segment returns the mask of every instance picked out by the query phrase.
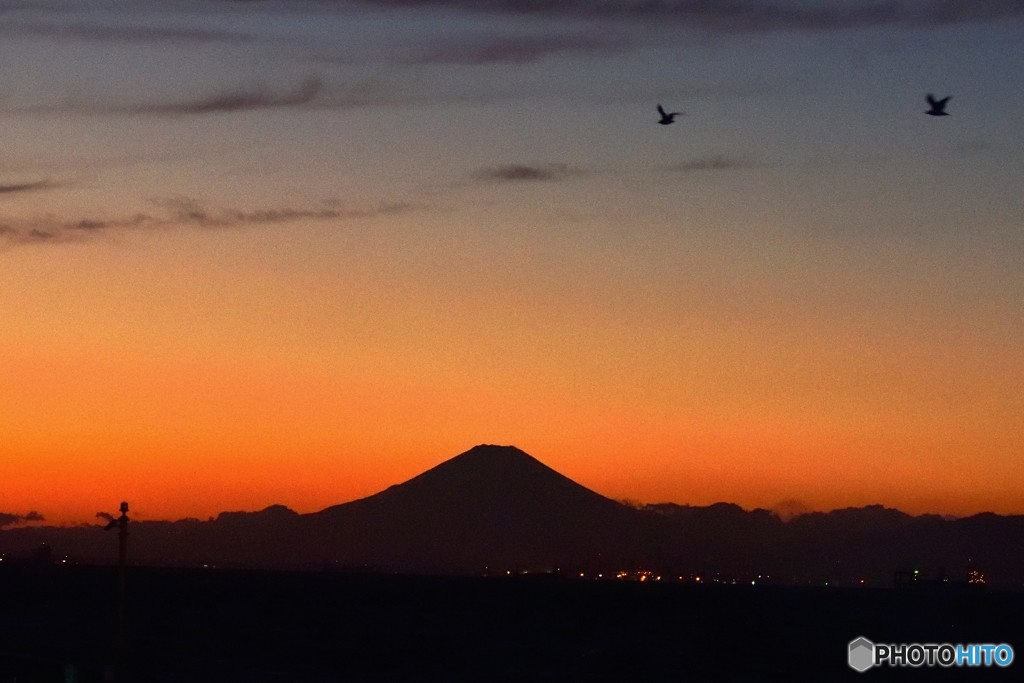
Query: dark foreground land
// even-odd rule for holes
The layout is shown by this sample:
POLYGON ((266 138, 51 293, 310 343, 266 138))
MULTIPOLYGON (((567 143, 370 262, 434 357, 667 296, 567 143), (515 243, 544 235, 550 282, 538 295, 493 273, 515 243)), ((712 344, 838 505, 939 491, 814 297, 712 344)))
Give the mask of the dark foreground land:
MULTIPOLYGON (((1003 669, 873 669, 861 674, 846 666, 847 642, 862 635, 876 642, 1009 643, 1020 657, 1024 652, 1024 593, 957 590, 708 586, 539 578, 446 578, 131 568, 127 580, 126 680, 142 682, 198 681, 293 682, 346 681, 738 681, 1017 680, 1024 661, 1003 669)), ((108 680, 117 657, 117 582, 114 568, 62 567, 41 569, 0 567, 0 683, 73 680, 81 683, 108 680)))

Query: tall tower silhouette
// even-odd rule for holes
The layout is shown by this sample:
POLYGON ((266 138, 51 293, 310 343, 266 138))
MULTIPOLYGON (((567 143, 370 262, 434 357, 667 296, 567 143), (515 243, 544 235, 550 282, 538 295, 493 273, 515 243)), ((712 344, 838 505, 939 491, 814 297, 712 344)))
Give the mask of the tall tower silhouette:
POLYGON ((116 681, 127 681, 126 660, 126 632, 125 613, 126 593, 125 580, 127 557, 128 518, 129 504, 123 500, 120 505, 120 515, 117 519, 111 515, 105 530, 118 529, 119 547, 117 568, 118 578, 116 654, 116 681))

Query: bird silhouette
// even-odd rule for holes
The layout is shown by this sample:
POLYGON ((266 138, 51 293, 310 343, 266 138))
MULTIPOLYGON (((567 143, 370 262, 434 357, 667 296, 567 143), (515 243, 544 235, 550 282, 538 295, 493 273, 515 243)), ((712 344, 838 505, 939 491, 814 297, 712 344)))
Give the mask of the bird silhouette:
POLYGON ((662 106, 658 103, 657 107, 660 117, 659 124, 664 125, 668 125, 674 122, 675 117, 682 114, 682 112, 666 112, 662 106))
POLYGON ((937 99, 932 94, 928 94, 925 96, 930 107, 925 113, 932 116, 945 116, 949 115, 945 110, 946 105, 951 98, 951 95, 941 99, 937 99))

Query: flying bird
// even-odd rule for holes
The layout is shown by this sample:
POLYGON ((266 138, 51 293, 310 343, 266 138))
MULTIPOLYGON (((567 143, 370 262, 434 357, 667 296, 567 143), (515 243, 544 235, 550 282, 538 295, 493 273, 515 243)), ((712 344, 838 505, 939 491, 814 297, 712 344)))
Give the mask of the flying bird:
POLYGON ((949 115, 945 110, 946 105, 951 98, 951 95, 941 99, 937 99, 932 94, 928 94, 925 96, 930 107, 925 113, 932 116, 945 116, 949 115))
POLYGON ((682 114, 682 112, 666 112, 662 106, 658 103, 657 107, 660 117, 659 124, 664 125, 668 125, 674 122, 675 117, 682 114))

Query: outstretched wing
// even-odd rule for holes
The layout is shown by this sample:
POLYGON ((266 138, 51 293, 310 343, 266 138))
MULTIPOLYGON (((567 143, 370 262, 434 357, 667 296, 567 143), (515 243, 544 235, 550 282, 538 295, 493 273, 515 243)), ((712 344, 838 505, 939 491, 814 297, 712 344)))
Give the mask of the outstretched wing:
POLYGON ((935 96, 930 93, 926 95, 926 99, 928 103, 931 107, 940 109, 944 107, 949 100, 950 100, 952 96, 948 96, 944 98, 940 99, 936 99, 935 96))
POLYGON ((663 109, 662 105, 658 104, 657 109, 659 113, 663 118, 667 115, 665 110, 663 109))

